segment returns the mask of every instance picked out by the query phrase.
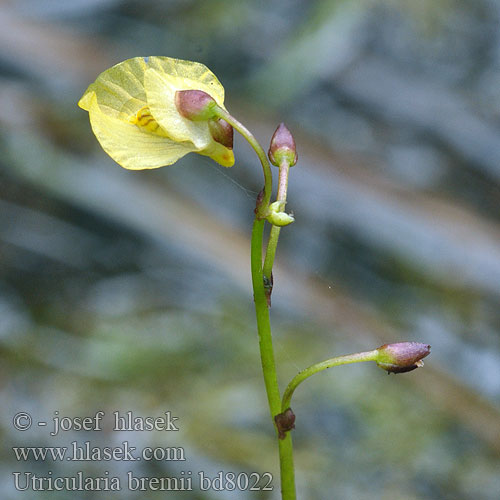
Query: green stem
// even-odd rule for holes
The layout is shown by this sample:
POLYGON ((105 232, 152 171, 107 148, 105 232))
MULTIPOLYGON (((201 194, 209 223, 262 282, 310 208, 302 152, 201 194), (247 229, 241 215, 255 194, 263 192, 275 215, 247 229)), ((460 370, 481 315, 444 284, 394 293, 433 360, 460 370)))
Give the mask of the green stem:
MULTIPOLYGON (((267 397, 272 420, 275 426, 274 417, 281 412, 281 400, 276 371, 272 341, 271 328, 263 277, 262 256, 263 234, 264 226, 272 191, 272 177, 271 168, 266 155, 261 146, 250 132, 237 120, 220 107, 219 117, 224 119, 248 141, 258 156, 262 165, 265 183, 263 197, 257 208, 252 231, 251 248, 251 272, 258 332, 260 355, 267 397)), ((281 488, 283 500, 296 500, 292 442, 290 433, 287 433, 285 439, 278 439, 279 447, 281 488)))
MULTIPOLYGON (((264 262, 263 273, 264 277, 270 280, 276 252, 276 250, 280 233, 281 227, 273 225, 271 229, 267 248, 264 262)), ((289 163, 285 158, 279 166, 279 175, 278 184, 277 201, 281 201, 286 202, 287 194, 289 166, 289 163)))
POLYGON ((294 469, 293 448, 292 437, 290 432, 287 432, 284 439, 278 439, 279 445, 280 469, 282 500, 296 500, 295 481, 294 469))
POLYGON ((319 372, 329 368, 345 364, 369 361, 377 361, 380 352, 376 350, 335 357, 313 365, 301 371, 291 380, 284 393, 281 408, 282 413, 289 408, 293 394, 298 385, 306 379, 319 372))
MULTIPOLYGON (((271 416, 274 424, 274 417, 281 412, 281 401, 277 379, 274 357, 269 313, 263 280, 262 263, 262 249, 264 220, 260 220, 256 217, 253 225, 251 245, 251 262, 252 280, 258 332, 261 361, 265 384, 271 416)), ((291 436, 288 432, 285 439, 279 439, 280 474, 282 495, 283 500, 296 500, 294 475, 293 452, 291 436)))
POLYGON ((223 119, 228 123, 244 137, 254 150, 258 157, 262 165, 265 185, 264 186, 264 194, 262 200, 257 208, 257 217, 260 219, 267 217, 267 210, 270 202, 272 191, 272 174, 270 165, 266 154, 251 132, 242 124, 225 110, 219 107, 217 110, 217 116, 223 119))
POLYGON ((271 415, 274 422, 274 416, 280 413, 281 401, 277 380, 273 349, 269 314, 263 281, 262 264, 262 249, 264 220, 260 220, 256 218, 253 225, 251 245, 251 265, 252 281, 256 314, 261 360, 267 394, 271 415))

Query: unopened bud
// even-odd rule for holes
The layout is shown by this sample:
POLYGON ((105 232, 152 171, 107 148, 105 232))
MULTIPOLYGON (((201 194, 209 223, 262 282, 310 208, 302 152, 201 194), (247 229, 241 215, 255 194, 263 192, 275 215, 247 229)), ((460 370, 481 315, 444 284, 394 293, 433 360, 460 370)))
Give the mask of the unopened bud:
POLYGON ((377 349, 378 353, 376 361, 377 365, 385 370, 389 373, 402 373, 411 371, 419 367, 423 366, 423 358, 430 354, 431 345, 415 342, 400 342, 402 343, 385 344, 377 349))
POLYGON ((294 428, 295 428, 295 416, 290 407, 285 412, 278 414, 274 418, 278 432, 279 439, 283 439, 286 437, 286 433, 294 428))
POLYGON ((208 121, 210 134, 214 140, 229 149, 233 149, 233 127, 224 120, 219 118, 208 121))
POLYGON ((270 160, 272 164, 279 167, 283 160, 287 161, 289 166, 292 166, 296 164, 298 157, 295 142, 293 136, 285 125, 282 122, 277 128, 272 137, 268 154, 270 160))
POLYGON ((182 90, 175 93, 175 102, 177 109, 182 116, 193 121, 201 121, 208 120, 215 117, 216 113, 217 104, 213 98, 206 92, 199 90, 182 90))

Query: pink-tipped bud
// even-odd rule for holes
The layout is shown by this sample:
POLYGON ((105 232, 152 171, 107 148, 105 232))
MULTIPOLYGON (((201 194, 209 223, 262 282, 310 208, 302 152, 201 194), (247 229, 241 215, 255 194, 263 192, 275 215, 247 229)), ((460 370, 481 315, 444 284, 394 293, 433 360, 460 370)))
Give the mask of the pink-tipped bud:
POLYGON ((296 164, 298 157, 295 142, 293 136, 285 125, 282 122, 277 128, 272 137, 268 154, 270 160, 272 164, 279 167, 282 161, 286 160, 289 166, 292 166, 296 164))
POLYGON ((415 342, 400 342, 402 343, 385 344, 377 349, 378 355, 376 362, 378 366, 390 373, 402 373, 411 371, 419 367, 423 366, 423 358, 430 354, 431 345, 415 342))
POLYGON ((285 412, 278 414, 274 418, 278 432, 279 439, 283 439, 286 437, 286 433, 294 428, 295 428, 295 416, 290 407, 285 412))
POLYGON ((222 119, 213 119, 208 122, 210 134, 214 140, 229 149, 233 150, 233 127, 224 120, 222 119))
POLYGON ((183 117, 193 121, 201 121, 208 120, 215 117, 215 112, 217 104, 213 98, 206 92, 199 90, 182 90, 175 93, 175 103, 178 111, 183 117))

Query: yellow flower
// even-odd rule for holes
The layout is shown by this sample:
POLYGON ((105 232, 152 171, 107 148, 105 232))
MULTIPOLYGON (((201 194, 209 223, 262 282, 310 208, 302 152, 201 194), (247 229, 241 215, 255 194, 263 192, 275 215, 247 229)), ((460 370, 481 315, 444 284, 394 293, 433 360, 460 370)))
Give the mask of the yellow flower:
POLYGON ((224 89, 214 74, 205 66, 199 63, 164 57, 137 57, 122 62, 103 72, 88 88, 78 103, 80 107, 89 112, 91 127, 102 147, 115 161, 125 168, 135 170, 154 168, 172 164, 189 152, 195 152, 210 157, 223 166, 229 167, 234 164, 234 156, 231 148, 213 139, 211 131, 217 124, 213 121, 191 121, 180 114, 176 106, 176 92, 182 90, 200 90, 210 95, 220 107, 224 109, 224 89))

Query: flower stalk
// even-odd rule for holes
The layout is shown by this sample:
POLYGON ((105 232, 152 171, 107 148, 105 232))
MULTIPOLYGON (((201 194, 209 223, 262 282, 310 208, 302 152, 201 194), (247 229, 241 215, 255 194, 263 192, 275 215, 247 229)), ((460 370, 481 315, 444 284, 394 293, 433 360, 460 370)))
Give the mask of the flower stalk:
MULTIPOLYGON (((219 117, 225 120, 246 139, 256 152, 262 164, 266 184, 262 196, 258 196, 257 200, 256 213, 253 225, 251 243, 251 270, 253 291, 259 340, 259 346, 263 375, 270 412, 277 433, 279 433, 275 420, 276 416, 281 413, 281 398, 277 378, 273 347, 267 294, 263 271, 263 264, 262 255, 264 226, 266 221, 261 215, 269 204, 272 186, 272 175, 270 165, 262 148, 251 133, 235 119, 226 112, 219 117)), ((296 500, 292 440, 290 433, 286 433, 285 439, 279 439, 280 475, 282 500, 296 500)))
POLYGON ((266 291, 269 306, 270 306, 273 281, 272 271, 274 263, 281 227, 292 223, 294 220, 293 216, 285 213, 284 208, 286 204, 289 174, 290 167, 296 164, 297 156, 295 142, 292 135, 285 125, 282 122, 277 128, 274 133, 271 140, 268 156, 272 164, 279 167, 277 196, 276 201, 271 206, 276 205, 277 209, 277 213, 273 213, 268 216, 268 220, 272 224, 265 256, 263 268, 264 281, 270 284, 266 291))
MULTIPOLYGON (((264 277, 272 281, 271 277, 276 253, 277 246, 281 229, 282 228, 278 225, 273 224, 271 228, 268 244, 265 256, 263 271, 264 277)), ((289 162, 285 157, 282 161, 279 167, 279 176, 278 183, 277 202, 282 202, 282 210, 286 204, 287 194, 289 167, 290 168, 289 162)))
POLYGON ((385 370, 389 373, 404 373, 423 366, 423 358, 430 354, 430 345, 414 342, 402 342, 391 344, 385 344, 374 350, 335 357, 331 358, 319 363, 314 364, 298 373, 289 383, 283 395, 281 407, 282 413, 290 408, 291 400, 295 390, 302 382, 313 375, 329 368, 347 364, 371 361, 375 361, 379 367, 385 370))
POLYGON ((254 150, 260 161, 262 166, 264 178, 264 191, 262 197, 260 198, 256 207, 256 217, 259 219, 264 219, 267 215, 268 209, 270 202, 272 191, 272 174, 270 165, 267 157, 262 147, 249 130, 241 123, 224 109, 220 107, 217 110, 217 116, 224 120, 243 136, 254 150))
POLYGON ((296 388, 305 380, 313 375, 329 368, 346 364, 370 361, 376 361, 378 354, 377 350, 358 353, 331 358, 319 363, 312 365, 298 373, 289 383, 283 395, 281 407, 281 412, 285 412, 290 406, 292 397, 296 388))

